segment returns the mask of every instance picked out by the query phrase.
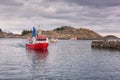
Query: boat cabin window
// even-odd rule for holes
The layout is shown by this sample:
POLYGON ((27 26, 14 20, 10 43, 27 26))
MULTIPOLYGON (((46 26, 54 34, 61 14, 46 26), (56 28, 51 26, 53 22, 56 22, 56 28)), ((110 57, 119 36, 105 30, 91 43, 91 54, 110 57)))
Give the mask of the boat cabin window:
POLYGON ((46 39, 37 39, 37 41, 46 41, 46 39))

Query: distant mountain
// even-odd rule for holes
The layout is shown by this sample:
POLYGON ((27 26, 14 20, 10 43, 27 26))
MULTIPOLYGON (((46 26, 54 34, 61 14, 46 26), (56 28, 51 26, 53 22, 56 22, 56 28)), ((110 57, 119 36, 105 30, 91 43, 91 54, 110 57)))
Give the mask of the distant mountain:
POLYGON ((1 28, 0 30, 0 38, 20 38, 22 36, 18 34, 9 33, 5 32, 3 32, 1 28))
POLYGON ((108 35, 103 38, 108 39, 117 39, 119 38, 113 35, 108 35))

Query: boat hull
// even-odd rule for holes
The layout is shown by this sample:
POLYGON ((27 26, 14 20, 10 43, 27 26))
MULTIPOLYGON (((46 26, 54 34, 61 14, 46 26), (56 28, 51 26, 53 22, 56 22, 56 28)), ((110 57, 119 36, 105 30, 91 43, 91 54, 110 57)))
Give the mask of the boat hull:
POLYGON ((37 43, 33 44, 26 44, 26 48, 31 49, 38 50, 47 49, 49 44, 50 43, 37 43))

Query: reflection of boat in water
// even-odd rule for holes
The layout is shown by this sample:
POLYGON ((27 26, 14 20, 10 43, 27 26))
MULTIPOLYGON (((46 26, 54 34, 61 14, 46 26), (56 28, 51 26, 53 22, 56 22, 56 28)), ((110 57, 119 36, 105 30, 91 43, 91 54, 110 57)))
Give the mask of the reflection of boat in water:
POLYGON ((38 75, 38 72, 42 69, 43 71, 44 67, 43 65, 45 64, 48 54, 48 49, 42 50, 38 50, 26 49, 27 56, 31 63, 31 68, 32 80, 35 80, 36 79, 36 75, 38 75))
POLYGON ((49 45, 48 40, 48 38, 47 37, 42 35, 38 36, 37 37, 36 30, 33 26, 32 37, 33 38, 29 38, 27 43, 26 44, 26 48, 37 50, 43 49, 47 49, 48 45, 49 45))
POLYGON ((26 52, 29 57, 32 58, 34 57, 35 60, 43 60, 41 59, 45 60, 48 54, 48 49, 42 50, 44 49, 40 50, 36 50, 26 49, 26 52))

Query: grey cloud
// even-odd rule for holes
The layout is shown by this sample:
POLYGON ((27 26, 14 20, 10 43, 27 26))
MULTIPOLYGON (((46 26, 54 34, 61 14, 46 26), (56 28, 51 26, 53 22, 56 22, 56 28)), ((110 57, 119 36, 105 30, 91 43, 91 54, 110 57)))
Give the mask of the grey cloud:
POLYGON ((0 0, 0 5, 9 6, 22 6, 23 4, 23 3, 17 0, 0 0))
POLYGON ((64 0, 67 2, 71 4, 75 4, 88 6, 99 7, 107 7, 116 6, 120 6, 120 0, 64 0))
POLYGON ((61 2, 65 2, 72 6, 72 5, 76 4, 77 5, 87 6, 92 7, 97 7, 95 8, 100 7, 107 7, 116 6, 120 6, 120 0, 58 0, 60 1, 56 0, 45 0, 42 2, 57 2, 55 3, 61 2))
MULTIPOLYGON (((120 0, 19 0, 21 1, 15 0, 0 0, 0 24, 6 24, 9 26, 13 26, 11 29, 14 30, 20 29, 16 27, 15 26, 21 26, 22 23, 22 26, 33 26, 33 24, 43 24, 42 28, 45 29, 53 29, 60 26, 65 25, 69 25, 78 27, 82 26, 86 28, 89 28, 96 31, 101 32, 120 32, 120 29, 118 28, 120 24, 120 9, 119 11, 120 5, 120 0), (15 24, 14 22, 17 20, 17 21, 15 24), (1 22, 3 21, 4 23, 1 22), (117 28, 114 28, 115 27, 117 28), (17 29, 14 29, 15 28, 17 29)), ((22 29, 27 28, 29 27, 22 27, 22 29)), ((6 29, 8 29, 8 28, 7 26, 6 29)), ((9 27, 9 29, 11 28, 9 27)))
POLYGON ((103 33, 120 33, 120 29, 117 28, 119 27, 111 26, 98 26, 102 28, 97 30, 97 31, 103 33))

